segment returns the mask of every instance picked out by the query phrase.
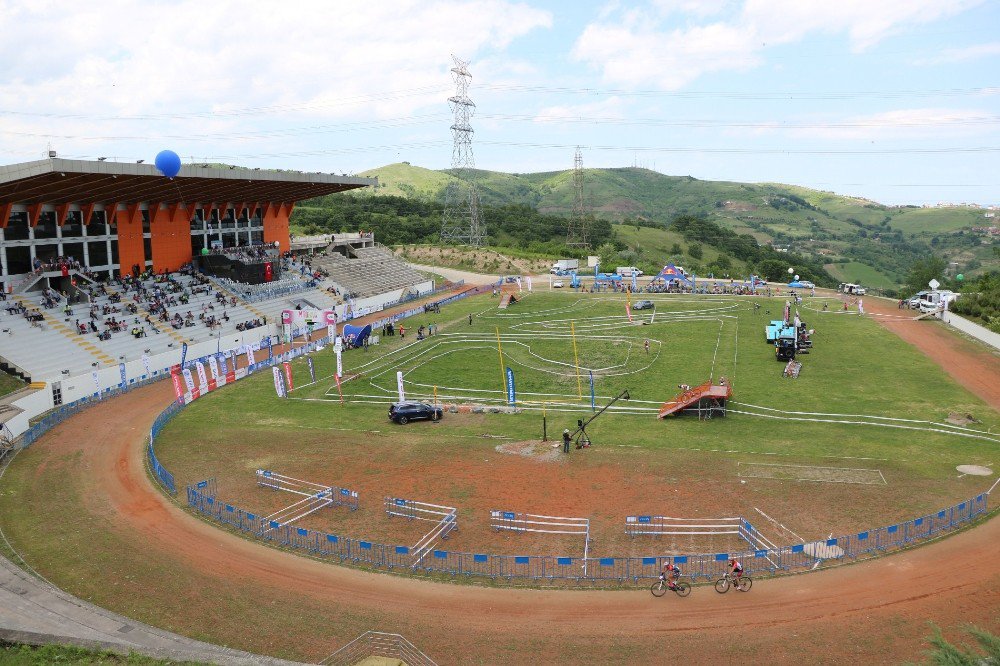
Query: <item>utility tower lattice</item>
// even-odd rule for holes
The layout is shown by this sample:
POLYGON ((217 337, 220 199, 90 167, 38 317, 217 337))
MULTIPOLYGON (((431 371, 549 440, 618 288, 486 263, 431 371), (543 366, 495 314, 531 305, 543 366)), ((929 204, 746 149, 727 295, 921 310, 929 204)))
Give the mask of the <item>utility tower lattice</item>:
POLYGON ((456 89, 455 95, 449 98, 449 106, 455 116, 451 128, 453 139, 452 169, 454 178, 447 186, 445 194, 445 205, 440 236, 442 242, 482 246, 486 239, 486 226, 483 221, 479 203, 479 197, 472 171, 475 166, 472 144, 473 130, 469 121, 475 111, 475 105, 468 95, 472 77, 468 70, 468 63, 452 55, 454 65, 451 70, 456 89))
POLYGON ((588 247, 586 224, 587 220, 586 210, 584 202, 584 184, 583 161, 581 149, 578 145, 574 157, 574 170, 573 174, 574 196, 573 211, 567 225, 567 246, 576 247, 588 247))

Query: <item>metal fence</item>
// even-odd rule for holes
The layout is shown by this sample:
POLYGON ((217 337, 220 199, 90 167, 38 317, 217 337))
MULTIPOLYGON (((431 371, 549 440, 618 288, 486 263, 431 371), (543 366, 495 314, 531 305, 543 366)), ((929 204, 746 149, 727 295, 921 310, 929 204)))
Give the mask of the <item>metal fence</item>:
POLYGON ((296 527, 265 522, 262 517, 206 494, 195 487, 187 486, 188 505, 220 522, 283 546, 304 550, 314 556, 379 568, 486 578, 497 580, 570 580, 579 582, 623 583, 656 578, 663 564, 669 561, 679 565, 686 576, 694 580, 713 580, 725 573, 730 556, 739 558, 748 573, 776 573, 819 566, 828 561, 867 556, 898 549, 954 528, 986 513, 988 492, 949 508, 902 523, 840 537, 777 548, 727 553, 637 557, 576 557, 503 555, 435 550, 418 558, 411 547, 388 545, 296 527))
POLYGON ((401 635, 372 631, 368 631, 352 641, 319 663, 330 666, 352 666, 361 662, 370 657, 383 657, 399 660, 409 666, 436 666, 436 663, 401 635))

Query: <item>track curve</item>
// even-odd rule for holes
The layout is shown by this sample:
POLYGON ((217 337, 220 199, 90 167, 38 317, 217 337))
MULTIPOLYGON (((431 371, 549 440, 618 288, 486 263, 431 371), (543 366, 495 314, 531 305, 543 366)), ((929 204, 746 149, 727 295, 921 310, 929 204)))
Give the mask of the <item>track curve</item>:
POLYGON ((930 620, 946 626, 969 621, 995 630, 1000 624, 1000 575, 995 564, 996 544, 1000 543, 1000 520, 992 520, 960 534, 890 557, 825 571, 758 582, 750 593, 718 595, 709 587, 697 587, 691 597, 655 599, 645 590, 615 592, 502 589, 446 584, 366 572, 319 562, 251 542, 188 514, 157 489, 145 472, 143 438, 156 415, 173 399, 172 387, 163 381, 92 408, 58 426, 30 449, 31 463, 42 467, 72 457, 78 472, 65 480, 87 498, 80 510, 107 529, 136 536, 141 553, 159 566, 138 582, 152 595, 177 595, 176 585, 165 585, 163 571, 187 571, 199 589, 191 603, 213 604, 221 594, 242 604, 246 626, 267 627, 267 643, 189 624, 178 617, 170 629, 212 639, 236 641, 238 647, 289 657, 318 659, 358 634, 357 626, 401 632, 440 663, 647 662, 666 659, 664 638, 692 664, 763 656, 775 663, 863 658, 868 663, 892 663, 920 657, 930 620), (302 640, 292 624, 304 613, 320 613, 329 631, 326 642, 302 640), (303 604, 278 614, 261 600, 303 604))

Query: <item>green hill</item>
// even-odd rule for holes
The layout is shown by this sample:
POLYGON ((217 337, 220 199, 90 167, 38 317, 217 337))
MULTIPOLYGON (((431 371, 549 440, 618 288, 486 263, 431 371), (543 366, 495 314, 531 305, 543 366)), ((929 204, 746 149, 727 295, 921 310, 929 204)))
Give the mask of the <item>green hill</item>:
MULTIPOLYGON (((921 208, 909 206, 887 206, 871 201, 793 185, 699 180, 688 176, 667 176, 650 170, 635 167, 584 170, 585 205, 596 217, 631 225, 635 223, 664 227, 679 214, 701 215, 740 234, 750 234, 762 244, 770 243, 827 263, 853 267, 839 273, 876 278, 889 285, 902 283, 913 261, 932 253, 959 264, 957 269, 971 276, 1000 267, 1000 263, 971 227, 986 224, 981 211, 967 208, 921 208), (871 272, 860 270, 856 265, 867 267, 871 272)), ((574 200, 573 172, 508 173, 473 170, 484 203, 490 205, 529 205, 544 214, 563 216, 571 214, 574 200)), ((380 178, 377 191, 358 191, 356 195, 389 194, 430 201, 442 201, 445 188, 454 176, 449 170, 435 171, 399 162, 362 173, 380 178)))

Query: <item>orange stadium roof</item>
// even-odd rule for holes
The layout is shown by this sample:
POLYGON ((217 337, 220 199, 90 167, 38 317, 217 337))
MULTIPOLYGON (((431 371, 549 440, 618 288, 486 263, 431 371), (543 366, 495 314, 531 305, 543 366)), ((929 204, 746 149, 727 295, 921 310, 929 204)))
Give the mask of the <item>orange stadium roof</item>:
POLYGON ((90 161, 53 158, 0 167, 0 203, 15 204, 55 204, 116 202, 121 203, 149 202, 168 203, 218 203, 293 202, 367 186, 377 186, 377 178, 338 176, 330 174, 189 165, 182 167, 178 175, 172 179, 165 178, 153 165, 102 161, 90 161))

